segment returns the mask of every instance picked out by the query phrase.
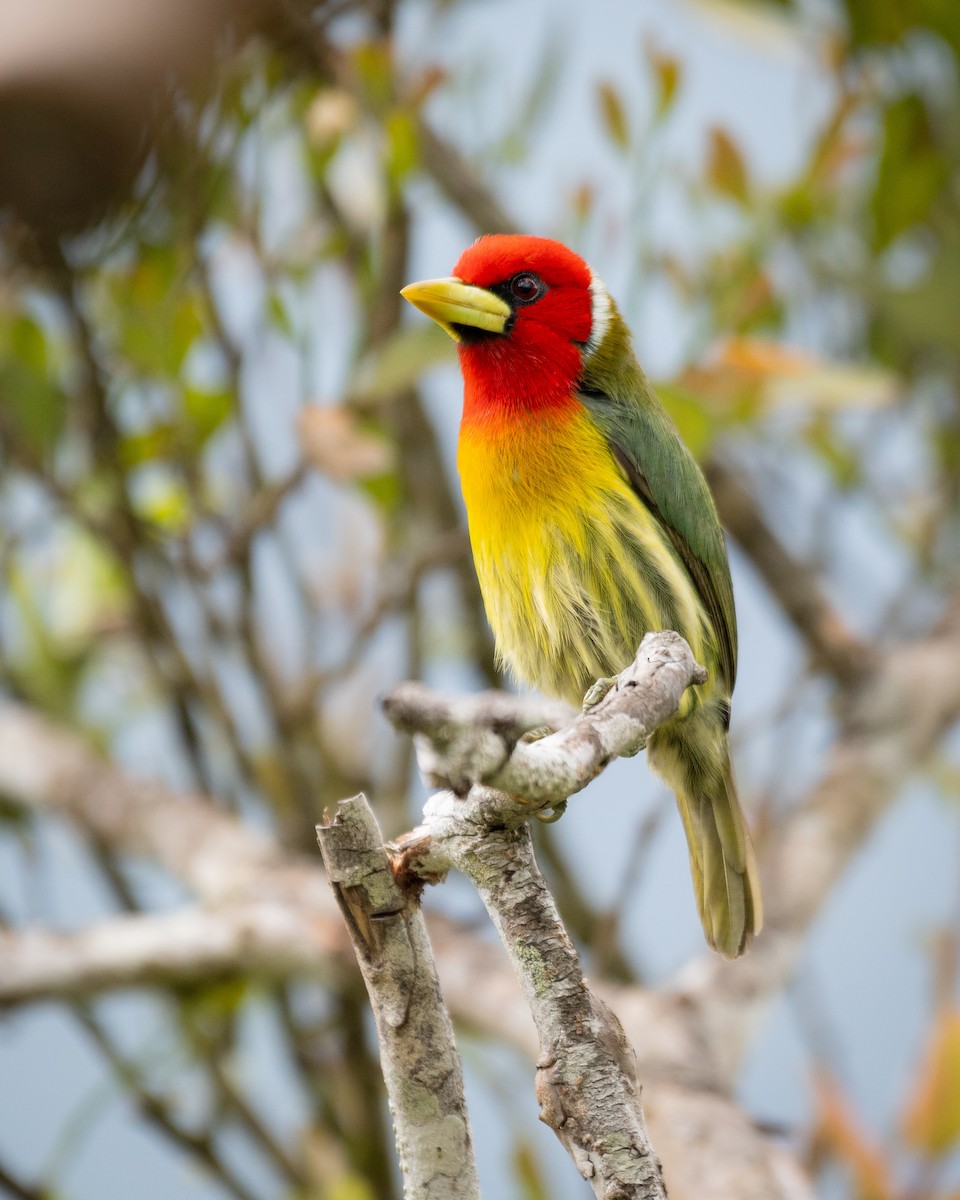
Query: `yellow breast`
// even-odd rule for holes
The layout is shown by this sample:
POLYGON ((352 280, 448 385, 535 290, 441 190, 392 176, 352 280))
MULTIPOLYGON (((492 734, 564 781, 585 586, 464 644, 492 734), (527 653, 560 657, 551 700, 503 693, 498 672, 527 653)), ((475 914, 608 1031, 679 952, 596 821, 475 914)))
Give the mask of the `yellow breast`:
POLYGON ((476 568, 499 655, 520 680, 576 703, 596 678, 618 672, 629 662, 647 630, 673 628, 686 637, 700 662, 710 630, 692 583, 660 526, 634 494, 602 436, 581 408, 526 415, 510 423, 465 426, 461 433, 458 460, 476 568))

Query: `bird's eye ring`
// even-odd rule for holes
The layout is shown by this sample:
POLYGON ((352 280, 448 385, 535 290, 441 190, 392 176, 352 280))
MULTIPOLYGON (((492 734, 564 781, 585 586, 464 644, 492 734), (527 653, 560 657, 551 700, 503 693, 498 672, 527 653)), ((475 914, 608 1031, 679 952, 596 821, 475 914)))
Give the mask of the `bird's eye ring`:
POLYGON ((540 298, 546 290, 545 286, 539 277, 531 273, 521 273, 511 279, 509 287, 511 297, 516 301, 522 304, 529 304, 540 298))

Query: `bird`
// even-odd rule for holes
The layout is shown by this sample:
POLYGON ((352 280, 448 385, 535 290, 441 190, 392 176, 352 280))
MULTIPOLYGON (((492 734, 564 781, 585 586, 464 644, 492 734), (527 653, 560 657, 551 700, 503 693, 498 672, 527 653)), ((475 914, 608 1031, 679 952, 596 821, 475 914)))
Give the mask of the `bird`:
POLYGON ((462 253, 450 277, 411 283, 400 295, 440 325, 456 342, 464 389, 457 459, 473 557, 499 660, 521 683, 574 703, 591 698, 632 661, 646 632, 672 629, 684 637, 709 675, 704 685, 686 690, 677 714, 652 734, 646 747, 650 766, 674 791, 687 840, 696 903, 707 942, 727 959, 739 957, 763 923, 756 854, 735 790, 727 739, 737 662, 737 634, 733 590, 724 537, 709 485, 638 363, 628 328, 605 284, 578 254, 553 239, 515 234, 481 236, 462 253))

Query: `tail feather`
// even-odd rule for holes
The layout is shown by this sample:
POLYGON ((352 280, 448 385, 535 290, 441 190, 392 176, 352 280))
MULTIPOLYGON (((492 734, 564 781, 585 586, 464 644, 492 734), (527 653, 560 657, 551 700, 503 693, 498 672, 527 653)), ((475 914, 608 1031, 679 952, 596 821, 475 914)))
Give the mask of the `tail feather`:
POLYGON ((742 949, 746 933, 746 901, 742 871, 738 871, 733 855, 725 849, 729 844, 724 838, 715 805, 709 797, 699 796, 695 801, 700 807, 701 855, 704 866, 704 883, 701 916, 710 943, 728 954, 738 954, 742 949))
POLYGON ((651 764, 674 790, 687 837, 695 896, 705 935, 710 945, 729 959, 739 956, 762 926, 762 906, 756 860, 752 842, 739 805, 732 776, 725 730, 708 707, 664 728, 651 739, 648 750, 651 764))

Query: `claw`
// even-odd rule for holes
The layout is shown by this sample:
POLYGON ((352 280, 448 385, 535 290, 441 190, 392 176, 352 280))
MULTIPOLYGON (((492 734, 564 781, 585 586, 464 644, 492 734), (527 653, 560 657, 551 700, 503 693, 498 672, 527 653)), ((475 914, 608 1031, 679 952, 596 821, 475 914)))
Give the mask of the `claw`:
POLYGON ((540 810, 535 813, 536 818, 543 823, 550 824, 557 822, 563 815, 567 808, 568 800, 563 800, 549 810, 540 810))
POLYGON ((617 676, 599 678, 587 691, 582 701, 582 712, 586 712, 601 702, 615 685, 617 681, 617 676))
POLYGON ((521 743, 528 744, 541 740, 549 735, 554 731, 548 726, 541 726, 524 732, 519 739, 521 743))

